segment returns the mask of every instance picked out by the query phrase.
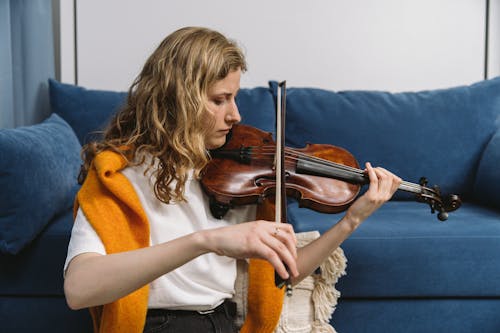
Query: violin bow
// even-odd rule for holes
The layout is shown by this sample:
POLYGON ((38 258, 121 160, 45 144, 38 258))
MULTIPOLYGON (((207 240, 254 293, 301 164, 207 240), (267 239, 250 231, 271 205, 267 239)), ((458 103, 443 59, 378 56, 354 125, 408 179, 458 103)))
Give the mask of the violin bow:
MULTIPOLYGON (((277 95, 276 128, 276 142, 275 165, 276 183, 275 206, 275 220, 276 224, 287 222, 286 191, 285 153, 285 125, 286 103, 286 81, 283 81, 278 84, 277 95)), ((275 273, 275 283, 278 288, 282 288, 286 284, 286 296, 292 296, 292 290, 290 278, 285 281, 275 273)))

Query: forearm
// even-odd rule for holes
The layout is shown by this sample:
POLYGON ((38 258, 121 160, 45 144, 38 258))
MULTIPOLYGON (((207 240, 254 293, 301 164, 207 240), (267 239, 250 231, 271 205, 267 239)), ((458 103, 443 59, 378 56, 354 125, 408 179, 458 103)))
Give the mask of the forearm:
POLYGON ((125 252, 107 255, 85 254, 75 257, 68 266, 64 286, 67 302, 71 308, 77 309, 109 303, 123 297, 195 258, 207 252, 203 233, 194 233, 169 242, 146 248, 125 252))
POLYGON ((293 284, 297 284, 312 273, 330 256, 332 252, 340 246, 342 242, 352 234, 359 224, 359 223, 348 220, 350 217, 344 216, 341 220, 323 234, 317 239, 302 248, 298 249, 298 255, 297 264, 299 272, 299 276, 293 280, 293 284))
POLYGON ((401 183, 401 179, 383 168, 373 168, 370 163, 366 163, 367 170, 370 180, 370 185, 368 190, 351 205, 342 219, 319 238, 303 248, 299 250, 297 264, 299 271, 299 277, 294 279, 294 283, 298 283, 304 278, 311 274, 343 241, 350 236, 355 229, 383 204, 390 199, 401 183))

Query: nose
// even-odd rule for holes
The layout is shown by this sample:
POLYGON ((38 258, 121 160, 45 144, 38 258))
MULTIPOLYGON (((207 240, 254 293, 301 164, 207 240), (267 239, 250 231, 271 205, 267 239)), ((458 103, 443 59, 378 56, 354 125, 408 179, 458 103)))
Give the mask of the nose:
POLYGON ((228 122, 235 123, 239 123, 241 120, 241 115, 240 115, 238 107, 234 99, 231 104, 228 108, 228 113, 227 111, 225 120, 228 122))

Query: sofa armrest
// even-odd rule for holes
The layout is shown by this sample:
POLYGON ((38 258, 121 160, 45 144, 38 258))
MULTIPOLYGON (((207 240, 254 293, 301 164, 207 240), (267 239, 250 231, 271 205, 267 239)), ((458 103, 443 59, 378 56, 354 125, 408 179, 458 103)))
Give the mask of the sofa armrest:
POLYGON ((496 208, 500 208, 500 171, 499 173, 500 165, 500 129, 498 129, 496 133, 491 138, 481 156, 474 186, 474 198, 478 200, 479 202, 496 208))

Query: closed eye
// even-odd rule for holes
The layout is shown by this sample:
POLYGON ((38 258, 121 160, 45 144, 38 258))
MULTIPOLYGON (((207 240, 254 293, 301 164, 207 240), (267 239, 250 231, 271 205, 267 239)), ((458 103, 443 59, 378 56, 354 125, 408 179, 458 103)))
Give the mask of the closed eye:
POLYGON ((214 104, 218 106, 222 105, 227 102, 232 100, 233 98, 236 99, 236 97, 239 91, 239 89, 238 89, 235 94, 229 93, 222 93, 212 96, 212 98, 211 99, 214 104))

